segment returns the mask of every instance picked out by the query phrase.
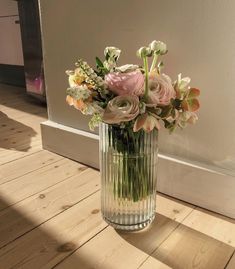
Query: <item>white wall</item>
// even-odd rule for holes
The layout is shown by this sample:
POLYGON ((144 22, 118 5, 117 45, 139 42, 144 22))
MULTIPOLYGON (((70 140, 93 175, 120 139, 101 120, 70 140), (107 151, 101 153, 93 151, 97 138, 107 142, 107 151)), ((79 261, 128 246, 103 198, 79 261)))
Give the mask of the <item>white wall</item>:
POLYGON ((15 23, 16 20, 19 20, 18 14, 18 9, 16 1, 2 0, 0 2, 0 64, 20 65, 24 65, 23 60, 22 45, 21 40, 20 25, 15 23))
POLYGON ((161 152, 174 155, 184 159, 225 168, 227 173, 233 173, 235 169, 235 83, 234 75, 235 65, 235 52, 234 48, 235 38, 235 22, 234 17, 235 1, 231 0, 182 0, 178 1, 164 0, 148 0, 144 1, 138 0, 116 1, 102 0, 98 1, 88 0, 66 0, 40 0, 43 32, 46 79, 50 119, 58 123, 88 131, 87 118, 65 104, 65 91, 67 83, 64 71, 72 67, 77 58, 81 57, 90 63, 94 63, 94 58, 97 54, 102 57, 104 46, 113 45, 121 48, 123 52, 120 63, 138 63, 135 52, 139 47, 155 39, 162 40, 168 44, 169 52, 165 60, 166 67, 165 72, 175 78, 179 71, 192 78, 192 84, 201 89, 201 102, 200 119, 198 123, 182 132, 181 130, 170 136, 163 131, 160 137, 160 148, 161 152))

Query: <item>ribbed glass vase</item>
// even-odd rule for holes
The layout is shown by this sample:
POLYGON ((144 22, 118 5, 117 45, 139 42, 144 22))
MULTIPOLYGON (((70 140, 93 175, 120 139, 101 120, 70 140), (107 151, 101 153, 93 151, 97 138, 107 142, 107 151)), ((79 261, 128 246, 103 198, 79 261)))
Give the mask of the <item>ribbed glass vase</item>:
POLYGON ((101 209, 104 220, 116 229, 133 231, 142 229, 152 222, 155 216, 156 194, 156 170, 157 166, 158 136, 157 130, 147 133, 142 130, 138 132, 133 132, 132 128, 122 127, 119 125, 112 125, 100 123, 100 157, 101 179, 101 209))

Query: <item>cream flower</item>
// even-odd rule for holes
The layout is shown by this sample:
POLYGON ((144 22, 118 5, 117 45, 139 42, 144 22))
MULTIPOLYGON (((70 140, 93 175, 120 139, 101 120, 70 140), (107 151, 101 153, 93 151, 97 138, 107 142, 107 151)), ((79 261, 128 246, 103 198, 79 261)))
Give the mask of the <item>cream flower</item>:
POLYGON ((149 73, 149 90, 147 98, 147 104, 162 105, 168 105, 170 104, 170 100, 175 97, 176 94, 171 81, 170 77, 164 74, 159 74, 155 71, 149 73))
POLYGON ((139 113, 139 99, 137 96, 131 95, 121 95, 123 96, 118 96, 109 101, 103 115, 103 120, 105 123, 114 124, 118 124, 122 122, 125 122, 130 121, 136 117, 139 113))

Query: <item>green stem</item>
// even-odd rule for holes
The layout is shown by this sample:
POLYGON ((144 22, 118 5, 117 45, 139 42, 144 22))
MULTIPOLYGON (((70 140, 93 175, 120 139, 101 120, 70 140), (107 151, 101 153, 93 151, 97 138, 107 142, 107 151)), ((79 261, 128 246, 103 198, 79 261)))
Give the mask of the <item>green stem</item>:
POLYGON ((150 72, 153 71, 157 63, 158 58, 158 54, 154 53, 154 55, 152 63, 150 70, 150 72))
POLYGON ((143 60, 144 64, 145 78, 145 88, 144 99, 147 99, 149 87, 148 83, 149 81, 148 82, 149 78, 148 67, 148 63, 147 56, 144 56, 143 60))

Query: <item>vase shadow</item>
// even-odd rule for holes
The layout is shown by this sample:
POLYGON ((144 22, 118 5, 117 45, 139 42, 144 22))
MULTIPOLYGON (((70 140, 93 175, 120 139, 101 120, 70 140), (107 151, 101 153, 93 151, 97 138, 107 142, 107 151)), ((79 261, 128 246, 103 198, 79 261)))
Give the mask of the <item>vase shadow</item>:
MULTIPOLYGON (((171 268, 194 268, 193 266, 197 263, 201 263, 200 256, 202 251, 211 252, 211 259, 213 259, 213 253, 220 252, 222 259, 223 257, 226 262, 233 253, 233 246, 209 236, 203 233, 158 213, 156 213, 156 217, 149 227, 141 231, 128 233, 129 232, 116 231, 125 241, 149 255, 149 258, 153 258, 171 268), (182 264, 191 264, 193 267, 182 267, 182 264), (187 249, 191 249, 189 250, 185 256, 187 249)), ((206 269, 211 268, 210 260, 204 263, 206 264, 200 264, 200 268, 206 269)), ((225 267, 212 267, 214 268, 223 268, 225 267)))

